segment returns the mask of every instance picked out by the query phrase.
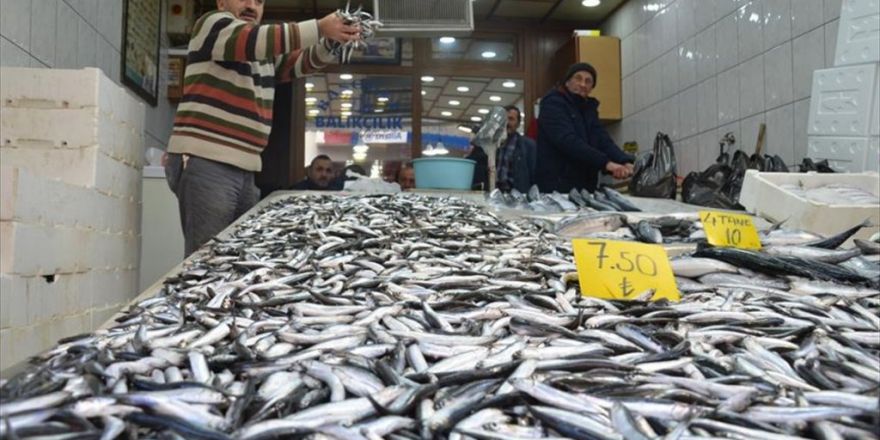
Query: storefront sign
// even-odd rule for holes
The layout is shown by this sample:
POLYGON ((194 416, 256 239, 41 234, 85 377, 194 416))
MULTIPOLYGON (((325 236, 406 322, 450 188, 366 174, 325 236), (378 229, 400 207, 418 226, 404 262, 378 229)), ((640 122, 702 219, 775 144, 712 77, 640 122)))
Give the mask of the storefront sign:
POLYGON ((407 143, 408 137, 406 131, 398 130, 394 130, 392 131, 369 131, 360 135, 360 142, 367 144, 380 144, 403 143, 407 143))
POLYGON ((364 117, 358 116, 351 116, 344 119, 340 117, 332 117, 319 116, 315 118, 315 128, 347 128, 370 129, 397 130, 403 130, 403 117, 393 116, 384 117, 368 116, 364 117))
POLYGON ((640 297, 651 289, 655 289, 651 301, 663 298, 673 301, 678 301, 680 296, 666 252, 662 246, 631 242, 604 240, 574 239, 572 245, 582 295, 615 300, 630 300, 640 297))

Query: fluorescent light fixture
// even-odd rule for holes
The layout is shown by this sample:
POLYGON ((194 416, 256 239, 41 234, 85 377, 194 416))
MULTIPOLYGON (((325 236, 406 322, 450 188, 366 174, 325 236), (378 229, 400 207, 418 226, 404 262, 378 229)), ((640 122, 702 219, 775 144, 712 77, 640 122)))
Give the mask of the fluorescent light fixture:
POLYGON ((315 97, 307 97, 306 96, 305 101, 307 104, 313 104, 317 102, 317 98, 315 97))
POLYGON ((452 112, 448 111, 443 111, 442 110, 441 115, 446 117, 450 117, 452 116, 452 112))
POLYGON ((353 95, 353 91, 349 89, 345 89, 347 90, 344 90, 340 93, 344 96, 349 96, 353 95))
POLYGON ((308 114, 314 116, 319 114, 320 112, 320 110, 318 109, 312 109, 308 111, 308 114))
POLYGON ((470 90, 469 87, 465 86, 459 86, 455 89, 459 92, 460 92, 464 93, 469 91, 470 90))
POLYGON ((471 121, 478 122, 482 121, 482 118, 478 116, 472 116, 470 119, 471 121))
POLYGON ((384 109, 378 108, 373 111, 376 113, 383 113, 384 111, 384 109))
POLYGON ((506 81, 502 83, 502 86, 506 88, 512 88, 516 87, 516 83, 513 81, 506 81))
POLYGON ((432 76, 429 76, 425 75, 427 76, 422 76, 421 79, 422 82, 432 82, 436 79, 432 76))
POLYGON ((308 90, 310 90, 314 88, 314 83, 308 82, 306 83, 305 84, 305 88, 308 90))
POLYGON ((422 96, 425 96, 426 95, 426 91, 422 90, 421 93, 422 96))
POLYGON ((491 111, 489 109, 481 108, 476 111, 481 114, 487 114, 491 111))
POLYGON ((455 42, 457 40, 453 37, 446 36, 444 37, 440 37, 439 42, 443 44, 451 44, 455 42))
POLYGON ((353 75, 345 73, 344 74, 340 74, 339 77, 342 80, 349 80, 353 79, 353 75))
POLYGON ((341 107, 343 108, 350 109, 352 107, 352 103, 348 102, 343 102, 345 103, 341 103, 341 107))
POLYGON ((457 106, 461 104, 460 101, 456 100, 450 100, 449 99, 448 104, 453 106, 457 106))
POLYGON ((496 95, 493 95, 489 97, 490 101, 495 102, 499 102, 503 99, 501 97, 496 95))
POLYGON ((600 0, 583 0, 581 4, 585 7, 596 7, 600 5, 600 0))
POLYGON ((493 51, 485 51, 481 53, 481 55, 483 58, 490 59, 496 57, 497 54, 493 51))
POLYGON ((472 129, 469 127, 465 125, 458 125, 458 130, 459 130, 466 133, 472 133, 472 129))
POLYGON ((367 156, 366 153, 354 153, 352 156, 352 158, 356 161, 361 161, 365 160, 367 156))
POLYGON ((369 150, 369 146, 365 144, 361 143, 359 143, 353 147, 353 151, 356 153, 364 154, 369 150))
POLYGON ((352 112, 350 111, 342 111, 340 114, 343 116, 351 116, 352 114, 352 112))
POLYGON ((389 100, 389 98, 387 97, 381 96, 383 97, 378 97, 377 100, 379 102, 388 102, 389 100))

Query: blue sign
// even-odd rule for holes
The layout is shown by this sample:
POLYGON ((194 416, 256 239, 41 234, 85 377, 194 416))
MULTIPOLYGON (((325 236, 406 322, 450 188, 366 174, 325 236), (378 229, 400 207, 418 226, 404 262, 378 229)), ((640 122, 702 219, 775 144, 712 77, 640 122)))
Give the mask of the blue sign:
POLYGON ((317 116, 315 119, 315 128, 347 128, 370 129, 395 130, 403 130, 403 116, 388 116, 384 117, 378 116, 351 116, 344 119, 340 117, 330 116, 317 116))

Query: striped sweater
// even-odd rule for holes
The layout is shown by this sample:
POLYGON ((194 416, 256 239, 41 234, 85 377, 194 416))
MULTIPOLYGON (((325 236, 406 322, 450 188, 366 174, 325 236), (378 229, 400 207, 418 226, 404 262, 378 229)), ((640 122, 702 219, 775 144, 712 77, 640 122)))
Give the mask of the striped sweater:
POLYGON ((183 96, 178 107, 168 148, 168 152, 189 154, 233 165, 245 170, 258 171, 262 168, 260 154, 267 144, 273 117, 273 104, 275 84, 314 73, 334 60, 325 43, 320 43, 317 22, 313 20, 297 23, 272 24, 258 26, 236 18, 229 12, 215 11, 202 16, 195 26, 188 48, 187 66, 185 71, 183 96))

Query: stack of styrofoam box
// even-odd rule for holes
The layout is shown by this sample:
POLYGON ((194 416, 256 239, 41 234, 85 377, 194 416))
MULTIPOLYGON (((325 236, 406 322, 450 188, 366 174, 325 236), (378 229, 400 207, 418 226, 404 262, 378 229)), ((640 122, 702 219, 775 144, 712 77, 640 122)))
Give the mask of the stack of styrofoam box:
POLYGON ((816 159, 828 159, 834 169, 852 172, 880 170, 880 31, 880 0, 844 0, 842 4, 834 63, 836 67, 814 71, 808 130, 809 142, 807 156, 816 159))
POLYGON ((145 109, 143 104, 94 68, 80 70, 1 68, 0 73, 0 186, 3 195, 0 204, 0 370, 44 350, 63 337, 97 328, 137 294, 140 240, 141 176, 144 138, 143 129, 145 109))

